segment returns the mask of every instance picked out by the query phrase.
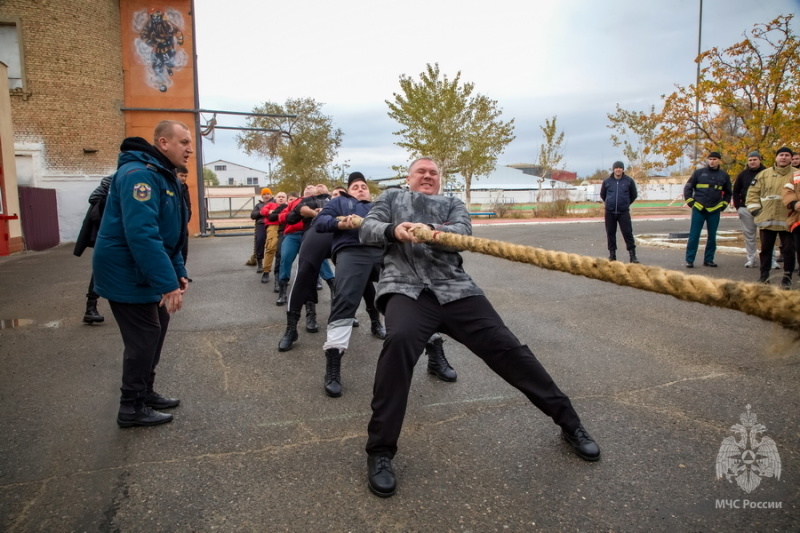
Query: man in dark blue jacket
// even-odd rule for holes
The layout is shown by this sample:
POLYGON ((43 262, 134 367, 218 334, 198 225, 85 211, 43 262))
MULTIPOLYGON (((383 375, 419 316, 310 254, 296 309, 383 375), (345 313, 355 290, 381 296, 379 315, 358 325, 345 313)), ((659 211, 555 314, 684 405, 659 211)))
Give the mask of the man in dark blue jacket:
POLYGON ((187 213, 182 187, 174 173, 177 166, 186 166, 193 151, 191 134, 187 126, 177 121, 162 121, 155 128, 153 145, 138 137, 127 138, 122 142, 117 171, 112 179, 104 213, 93 256, 93 266, 96 292, 107 299, 121 332, 124 345, 121 396, 117 422, 120 427, 148 426, 171 422, 172 415, 153 410, 177 407, 181 401, 174 398, 165 398, 154 391, 155 368, 158 364, 171 313, 181 309, 188 281, 181 251, 187 235, 187 213))
POLYGON ((617 241, 616 240, 617 226, 618 224, 630 255, 630 263, 639 263, 636 254, 630 211, 630 206, 638 197, 636 185, 633 179, 624 173, 624 165, 620 160, 612 165, 612 174, 604 180, 600 191, 600 195, 605 204, 605 223, 610 261, 616 260, 617 241))

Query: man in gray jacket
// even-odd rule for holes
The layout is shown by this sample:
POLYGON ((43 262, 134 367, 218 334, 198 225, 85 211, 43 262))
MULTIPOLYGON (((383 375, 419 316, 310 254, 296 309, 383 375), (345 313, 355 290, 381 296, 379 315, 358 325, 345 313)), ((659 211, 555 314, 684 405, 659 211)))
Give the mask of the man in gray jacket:
POLYGON ((463 269, 461 255, 455 250, 418 241, 413 232, 417 228, 429 228, 435 231, 471 235, 471 224, 469 214, 463 202, 456 198, 439 195, 440 178, 437 164, 431 158, 419 158, 409 166, 407 181, 410 190, 389 189, 375 201, 360 230, 362 244, 387 246, 377 292, 377 307, 385 316, 387 335, 377 365, 366 449, 368 456, 368 483, 372 492, 383 498, 394 494, 397 486, 392 464, 403 422, 414 367, 429 337, 437 331, 447 334, 470 349, 501 377, 525 394, 529 400, 559 425, 565 439, 582 459, 593 461, 600 459, 600 448, 584 428, 568 397, 562 392, 528 347, 520 342, 505 325, 481 290, 463 269))

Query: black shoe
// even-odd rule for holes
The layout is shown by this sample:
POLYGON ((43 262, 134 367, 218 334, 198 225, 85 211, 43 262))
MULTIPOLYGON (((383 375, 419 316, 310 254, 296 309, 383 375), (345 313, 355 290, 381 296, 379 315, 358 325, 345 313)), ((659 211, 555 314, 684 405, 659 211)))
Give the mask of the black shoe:
POLYGON ((178 407, 181 401, 176 398, 169 398, 161 396, 158 392, 153 391, 148 394, 145 399, 145 405, 154 409, 166 409, 178 407))
POLYGON ((369 487, 373 494, 383 498, 389 497, 395 494, 396 490, 396 478, 392 468, 392 459, 386 455, 368 456, 368 481, 369 487))
POLYGON ((326 364, 325 383, 324 388, 327 396, 337 398, 342 396, 341 373, 341 361, 344 351, 337 348, 330 348, 325 350, 326 364))
POLYGON ((283 352, 291 350, 293 343, 298 340, 297 324, 300 318, 300 312, 293 312, 289 311, 287 314, 287 328, 283 336, 279 342, 279 351, 283 352))
POLYGON ((609 255, 609 261, 616 261, 617 259, 616 254, 615 252, 611 252, 609 255))
POLYGON ((694 268, 693 262, 686 262, 685 264, 685 268, 694 268))
POLYGON ((571 445, 578 456, 587 461, 596 461, 600 459, 600 451, 599 447, 581 424, 575 431, 569 434, 562 428, 562 437, 571 445))
POLYGON ((104 317, 99 314, 96 308, 90 309, 87 308, 87 310, 83 318, 83 322, 87 324, 100 323, 104 322, 104 317))
POLYGON ((354 327, 355 328, 360 326, 360 324, 357 318, 354 318, 353 321, 352 327, 354 327))
POLYGON ((708 267, 718 267, 718 265, 712 261, 704 261, 703 266, 708 267))
POLYGON ((640 262, 637 257, 635 253, 636 252, 631 252, 630 255, 630 263, 635 264, 639 264, 640 262))
POLYGON ((760 279, 759 277, 758 283, 765 284, 769 284, 769 276, 764 274, 761 274, 760 279))
POLYGON ((171 422, 174 417, 170 414, 162 413, 154 410, 148 406, 144 406, 141 411, 132 414, 118 413, 117 423, 120 428, 125 428, 137 426, 153 426, 171 422))
POLYGON ((428 358, 428 365, 427 369, 428 373, 435 375, 442 381, 453 382, 457 381, 457 374, 447 360, 444 353, 443 346, 443 339, 438 338, 432 342, 427 343, 425 348, 428 358))
POLYGON ((375 337, 381 340, 386 339, 386 331, 384 325, 378 320, 371 321, 371 334, 375 337))
POLYGON ((269 281, 269 277, 270 275, 268 271, 264 271, 262 274, 261 281, 261 283, 268 283, 269 281))
POLYGON ((100 323, 104 321, 104 317, 100 315, 97 309, 97 298, 87 298, 86 309, 85 314, 83 318, 83 322, 87 324, 100 323))
POLYGON ((787 290, 791 290, 792 288, 792 279, 789 277, 785 276, 782 280, 781 285, 782 289, 787 290))
POLYGON ((287 300, 288 284, 288 280, 280 280, 279 283, 279 293, 278 298, 276 301, 276 306, 282 306, 286 304, 287 300))
POLYGON ((316 320, 316 305, 312 302, 308 302, 305 304, 306 314, 306 331, 310 333, 315 333, 319 331, 319 327, 316 320))
POLYGON ((193 279, 192 278, 188 278, 187 276, 187 282, 192 283, 193 281, 193 279))

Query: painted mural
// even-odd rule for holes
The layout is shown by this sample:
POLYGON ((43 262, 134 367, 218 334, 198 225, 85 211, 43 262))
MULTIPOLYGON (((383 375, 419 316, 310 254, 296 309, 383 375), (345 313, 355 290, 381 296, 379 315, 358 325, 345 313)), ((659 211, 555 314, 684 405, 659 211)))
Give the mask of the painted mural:
POLYGON ((178 10, 169 7, 162 10, 155 8, 137 11, 133 15, 133 27, 137 36, 134 40, 134 47, 139 59, 146 67, 146 85, 165 93, 173 82, 172 78, 175 72, 180 70, 188 64, 188 55, 182 47, 184 43, 183 31, 185 27, 184 18, 178 10))

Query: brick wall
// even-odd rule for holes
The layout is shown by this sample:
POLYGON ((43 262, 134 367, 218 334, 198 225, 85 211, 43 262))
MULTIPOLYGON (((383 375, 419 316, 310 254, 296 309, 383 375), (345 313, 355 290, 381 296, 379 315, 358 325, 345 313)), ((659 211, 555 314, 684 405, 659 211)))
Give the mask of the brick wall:
POLYGON ((42 143, 44 147, 44 174, 73 176, 106 174, 115 170, 119 145, 125 134, 124 116, 120 110, 124 102, 119 0, 4 0, 0 5, 0 20, 18 16, 21 24, 27 96, 11 95, 13 125, 16 143, 42 143), (84 149, 97 150, 97 153, 85 153, 84 149))

